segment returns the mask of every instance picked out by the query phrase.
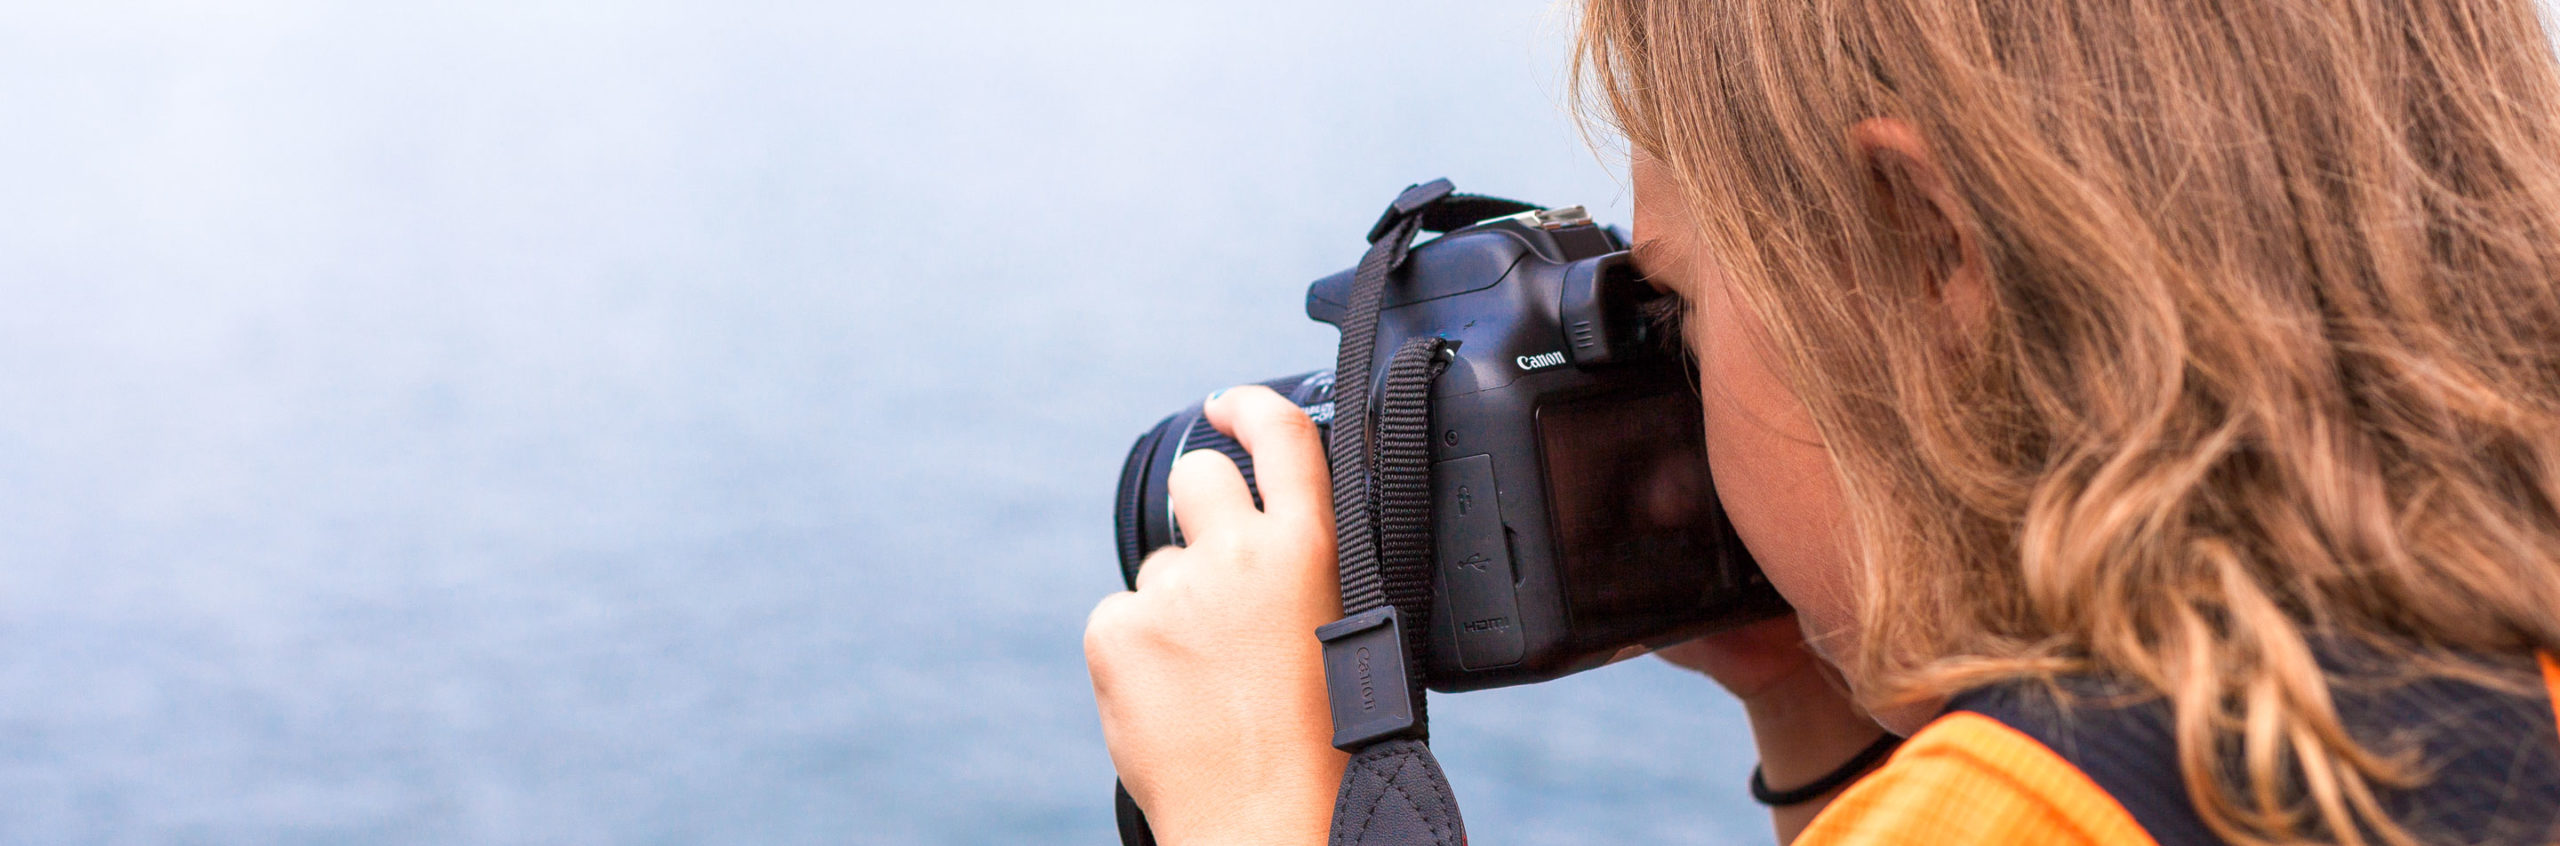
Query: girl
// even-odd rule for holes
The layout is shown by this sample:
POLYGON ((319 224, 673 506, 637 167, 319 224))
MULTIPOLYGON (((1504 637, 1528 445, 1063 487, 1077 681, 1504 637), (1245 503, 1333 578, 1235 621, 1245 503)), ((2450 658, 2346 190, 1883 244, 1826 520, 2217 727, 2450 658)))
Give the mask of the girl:
MULTIPOLYGON (((1799 614, 1665 651, 1716 678, 1744 701, 1763 760, 1754 784, 1784 839, 1808 843, 2557 842, 2560 838, 2560 292, 2560 70, 2529 0, 1587 0, 1577 70, 1600 115, 1630 142, 1639 262, 1657 285, 1689 302, 1685 336, 1699 359, 1714 480, 1738 532, 1799 614), (1872 771, 1859 753, 1887 733, 1910 739, 1872 771)), ((1245 388, 1213 399, 1207 414, 1256 455, 1266 507, 1255 509, 1231 463, 1206 451, 1177 462, 1171 494, 1190 546, 1151 557, 1134 592, 1106 598, 1090 619, 1086 645, 1107 740, 1123 779, 1166 843, 1322 843, 1343 758, 1331 748, 1313 627, 1338 617, 1323 456, 1303 415, 1269 392, 1245 388)))

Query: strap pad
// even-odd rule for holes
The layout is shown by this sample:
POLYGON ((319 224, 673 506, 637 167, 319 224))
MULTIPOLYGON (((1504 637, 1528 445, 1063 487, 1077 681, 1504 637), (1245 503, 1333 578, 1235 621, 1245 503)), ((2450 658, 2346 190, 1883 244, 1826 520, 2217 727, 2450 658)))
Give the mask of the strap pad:
POLYGON ((1467 841, 1454 797, 1438 764, 1423 741, 1399 739, 1374 744, 1351 757, 1337 799, 1328 846, 1462 846, 1467 841))

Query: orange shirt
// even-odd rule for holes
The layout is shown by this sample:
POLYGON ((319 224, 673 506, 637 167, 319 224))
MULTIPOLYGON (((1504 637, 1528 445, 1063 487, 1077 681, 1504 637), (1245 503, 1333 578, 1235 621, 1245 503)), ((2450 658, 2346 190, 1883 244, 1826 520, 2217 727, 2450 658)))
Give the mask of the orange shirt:
MULTIPOLYGON (((1942 716, 1911 737, 1885 764, 1838 796, 1794 842, 1798 846, 1866 846, 1870 844, 2066 844, 2070 846, 2156 846, 2155 841, 2124 807, 2071 764, 2034 739, 1987 716, 1959 711, 1942 716)), ((2555 725, 2560 725, 2560 660, 2540 655, 2542 674, 2552 696, 2555 725)))

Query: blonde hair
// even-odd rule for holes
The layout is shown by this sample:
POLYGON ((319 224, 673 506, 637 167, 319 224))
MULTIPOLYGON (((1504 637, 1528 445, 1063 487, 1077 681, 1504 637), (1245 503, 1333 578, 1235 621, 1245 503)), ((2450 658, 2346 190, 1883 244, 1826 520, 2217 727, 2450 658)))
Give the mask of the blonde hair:
POLYGON ((2424 670, 2528 686, 2508 665, 2457 659, 2560 649, 2560 148, 2560 70, 2528 0, 2095 0, 1586 0, 1575 72, 1592 111, 1674 175, 1704 243, 1769 330, 1777 361, 1824 434, 1851 509, 1860 592, 1852 679, 1873 704, 1922 700, 1986 682, 2093 670, 2138 680, 2167 698, 2192 799, 2213 829, 2235 842, 2412 840, 2412 831, 2386 818, 2376 791, 2422 778, 2411 765, 2350 735, 2333 704, 2320 644, 2335 640, 2394 650, 2424 670), (1907 210, 1880 207, 1876 170, 1851 151, 1849 127, 1878 115, 1907 121, 1926 139, 1987 270, 1985 320, 1960 343, 1911 316, 1926 309, 1907 210))

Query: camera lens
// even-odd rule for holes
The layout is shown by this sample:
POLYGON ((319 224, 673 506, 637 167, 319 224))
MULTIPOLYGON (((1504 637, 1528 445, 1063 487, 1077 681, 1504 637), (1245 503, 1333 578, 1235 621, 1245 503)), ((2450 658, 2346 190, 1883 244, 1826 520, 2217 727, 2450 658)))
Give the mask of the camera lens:
MULTIPOLYGON (((1166 418, 1137 439, 1125 461, 1115 503, 1116 542, 1125 583, 1134 588, 1134 580, 1145 555, 1157 548, 1184 543, 1174 522, 1166 482, 1173 459, 1193 449, 1215 449, 1232 459, 1242 472, 1258 508, 1261 503, 1251 458, 1237 441, 1214 428, 1204 417, 1201 403, 1196 403, 1166 418)), ((1333 370, 1322 370, 1258 383, 1290 399, 1307 412, 1318 426, 1320 435, 1328 434, 1332 415, 1333 370)))

